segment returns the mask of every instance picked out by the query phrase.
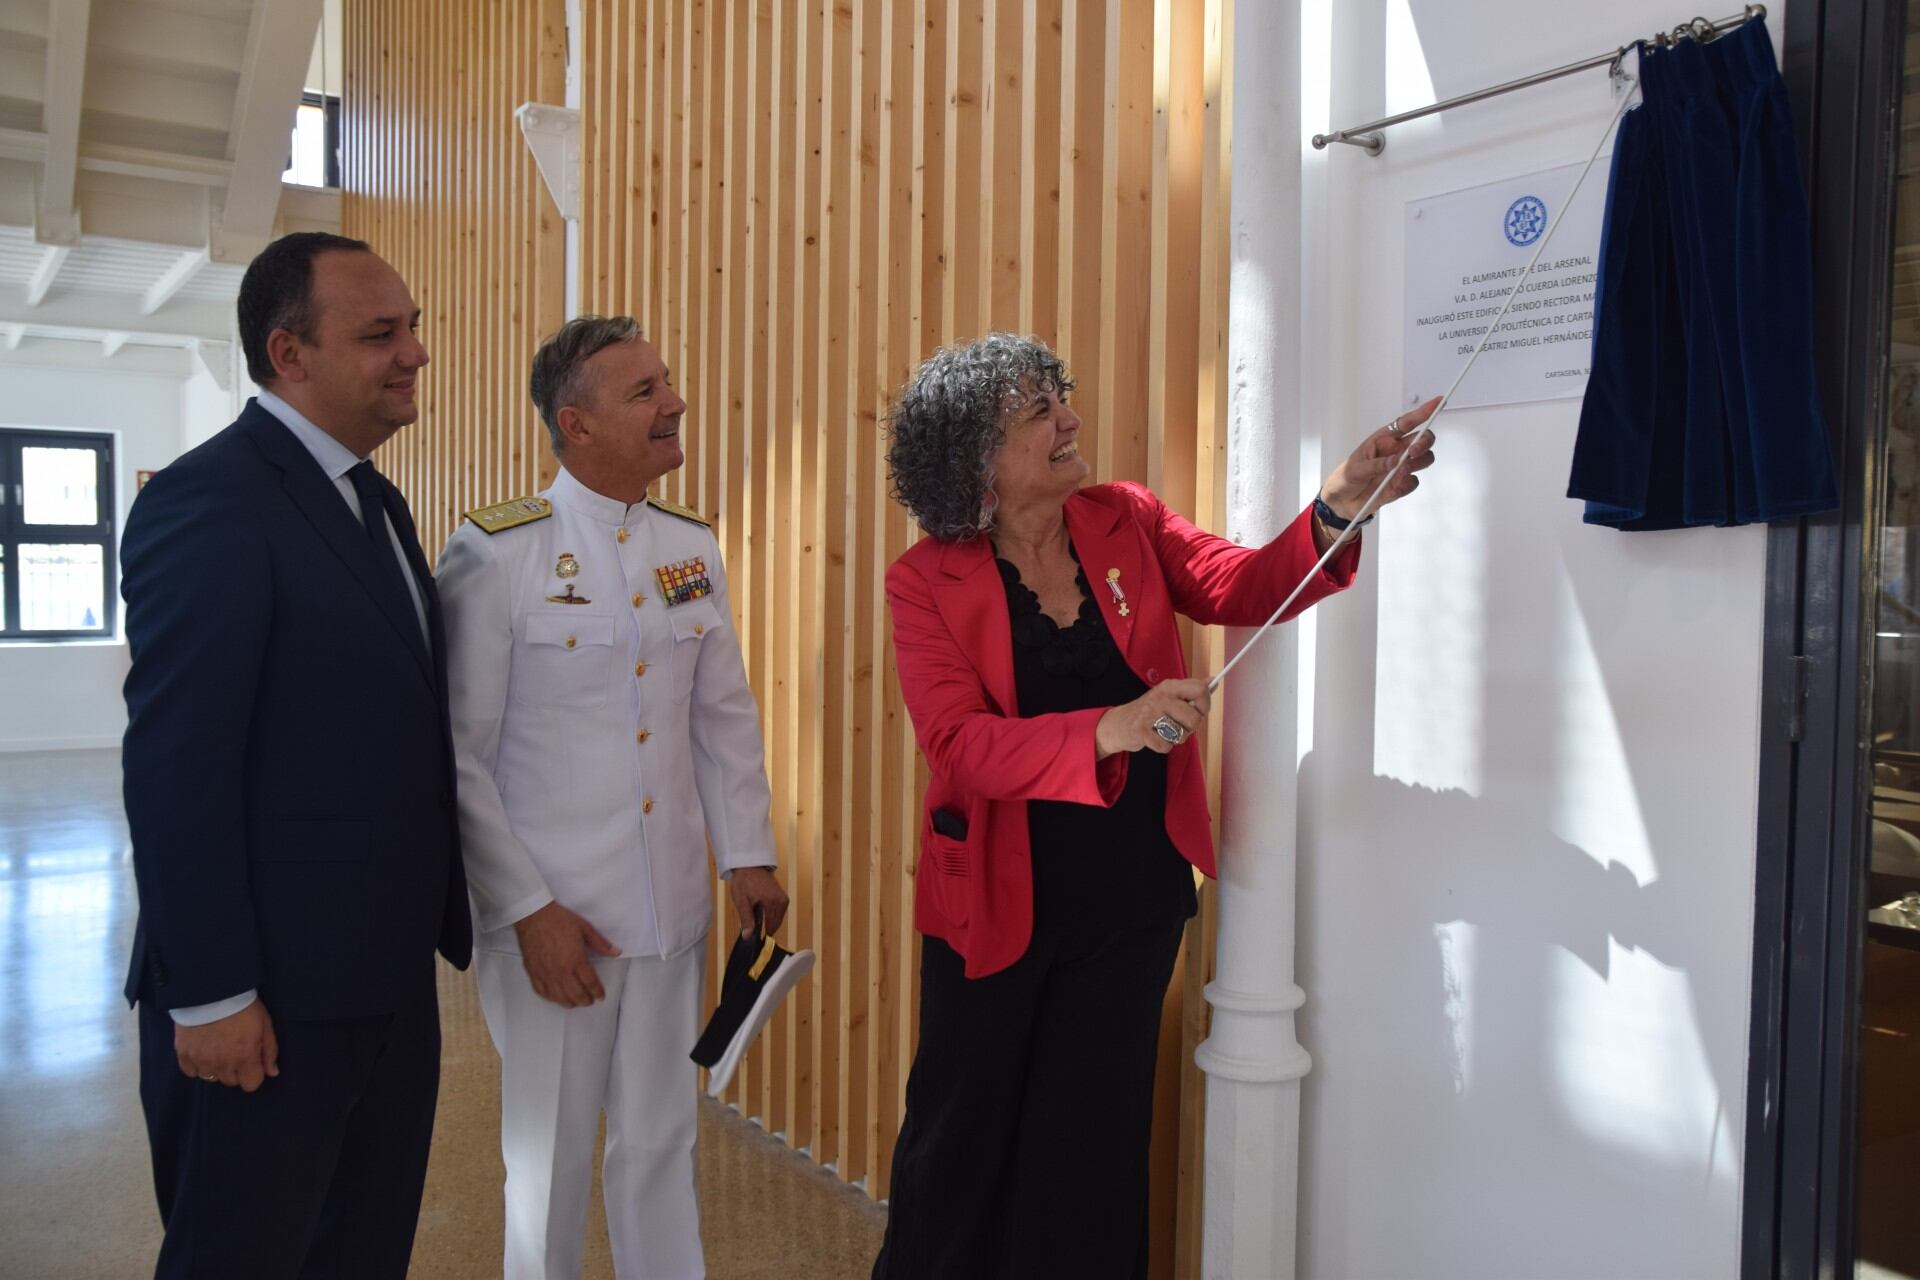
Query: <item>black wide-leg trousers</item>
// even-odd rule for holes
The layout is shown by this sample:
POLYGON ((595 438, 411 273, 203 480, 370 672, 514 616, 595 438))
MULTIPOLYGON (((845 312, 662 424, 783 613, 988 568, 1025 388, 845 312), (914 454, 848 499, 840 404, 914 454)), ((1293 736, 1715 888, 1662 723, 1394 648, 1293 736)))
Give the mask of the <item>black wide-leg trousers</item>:
POLYGON ((184 1077, 176 1063, 172 1018, 148 999, 140 1002, 141 1092, 165 1237, 155 1272, 161 1280, 405 1280, 422 1196, 438 1090, 440 1038, 436 992, 430 984, 396 1013, 321 1021, 275 1020, 280 1073, 254 1092, 184 1077))
POLYGON ((1186 922, 1175 921, 1086 941, 1038 932, 1023 959, 1000 973, 969 981, 958 953, 937 938, 925 938, 921 970, 920 1041, 907 1086, 906 1113, 893 1164, 888 1225, 874 1280, 978 1280, 1070 1276, 1096 1280, 1137 1280, 1147 1275, 1148 1159, 1160 1014, 1186 922))

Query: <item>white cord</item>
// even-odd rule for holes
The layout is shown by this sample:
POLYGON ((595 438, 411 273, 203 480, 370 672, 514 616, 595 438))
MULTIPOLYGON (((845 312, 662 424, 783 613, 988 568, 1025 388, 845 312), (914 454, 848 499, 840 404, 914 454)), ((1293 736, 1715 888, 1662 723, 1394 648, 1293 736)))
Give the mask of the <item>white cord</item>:
POLYGON ((1338 536, 1310 571, 1232 658, 1207 682, 1208 693, 1217 689, 1228 673, 1262 639, 1356 532, 1361 522, 1375 510, 1383 494, 1399 473, 1419 437, 1432 434, 1431 423, 1445 411, 1453 396, 1499 326, 1568 210, 1598 159, 1617 122, 1633 100, 1633 92, 1622 94, 1620 104, 1596 143, 1592 153, 1503 304, 1429 419, 1407 437, 1402 453, 1350 523, 1338 536))

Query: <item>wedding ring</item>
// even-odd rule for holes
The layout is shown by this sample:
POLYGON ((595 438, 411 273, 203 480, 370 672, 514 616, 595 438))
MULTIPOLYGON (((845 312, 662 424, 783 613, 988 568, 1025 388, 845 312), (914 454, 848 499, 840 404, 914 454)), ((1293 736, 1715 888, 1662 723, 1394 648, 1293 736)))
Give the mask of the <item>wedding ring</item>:
POLYGON ((1176 745, 1182 742, 1186 735, 1186 730, 1169 716, 1162 715, 1153 723, 1152 728, 1163 740, 1176 745))
POLYGON ((218 1078, 214 1075, 208 1074, 199 1075, 199 1079, 206 1082, 214 1082, 218 1078))

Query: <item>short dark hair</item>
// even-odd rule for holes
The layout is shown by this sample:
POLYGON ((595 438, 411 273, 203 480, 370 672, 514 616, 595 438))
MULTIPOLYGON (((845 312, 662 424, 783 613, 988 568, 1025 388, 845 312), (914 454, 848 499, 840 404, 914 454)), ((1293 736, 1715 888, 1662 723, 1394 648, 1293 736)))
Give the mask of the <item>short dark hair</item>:
POLYGON ((577 404, 583 392, 582 375, 587 361, 609 346, 644 338, 642 328, 634 317, 585 315, 569 321, 543 343, 534 356, 529 382, 529 395, 547 429, 554 454, 559 457, 564 444, 556 416, 568 404, 577 404))
POLYGON ((268 339, 273 331, 282 328, 310 342, 313 334, 313 261, 323 253, 338 251, 373 252, 365 241, 323 232, 299 232, 284 236, 268 244, 249 265, 240 284, 237 308, 239 334, 250 378, 259 386, 268 386, 277 378, 268 350, 268 339))
POLYGON ((907 385, 900 390, 887 417, 890 435, 887 457, 892 494, 931 538, 947 541, 967 540, 991 529, 996 503, 991 457, 1005 439, 1005 414, 1020 396, 1047 391, 1065 396, 1075 385, 1063 361, 1040 339, 992 331, 974 341, 942 348, 922 362, 907 385))

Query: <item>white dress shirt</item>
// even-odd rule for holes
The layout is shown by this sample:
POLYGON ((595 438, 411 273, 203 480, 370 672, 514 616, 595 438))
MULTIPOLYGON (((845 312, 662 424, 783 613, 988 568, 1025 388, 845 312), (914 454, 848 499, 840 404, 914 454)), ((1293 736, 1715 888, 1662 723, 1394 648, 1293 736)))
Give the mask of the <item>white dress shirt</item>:
POLYGON ((514 923, 556 899, 588 920, 627 957, 672 956, 703 939, 714 916, 707 849, 723 876, 742 866, 773 867, 776 863, 757 703, 746 678, 717 543, 709 527, 643 503, 629 504, 595 493, 562 469, 547 492, 551 516, 491 533, 467 521, 451 537, 435 573, 445 622, 463 853, 481 950, 518 952, 514 923), (704 566, 704 593, 669 604, 658 569, 697 560, 704 566))
MULTIPOLYGON (((286 426, 311 455, 346 502, 356 521, 364 524, 358 496, 347 473, 363 459, 272 392, 261 389, 256 402, 286 426)), ((205 1025, 240 1012, 257 998, 257 991, 252 989, 217 1002, 171 1010, 171 1016, 177 1024, 191 1026, 205 1025)), ((411 569, 398 533, 390 519, 385 521, 391 546, 412 599, 423 637, 431 646, 424 596, 420 585, 411 569)))

